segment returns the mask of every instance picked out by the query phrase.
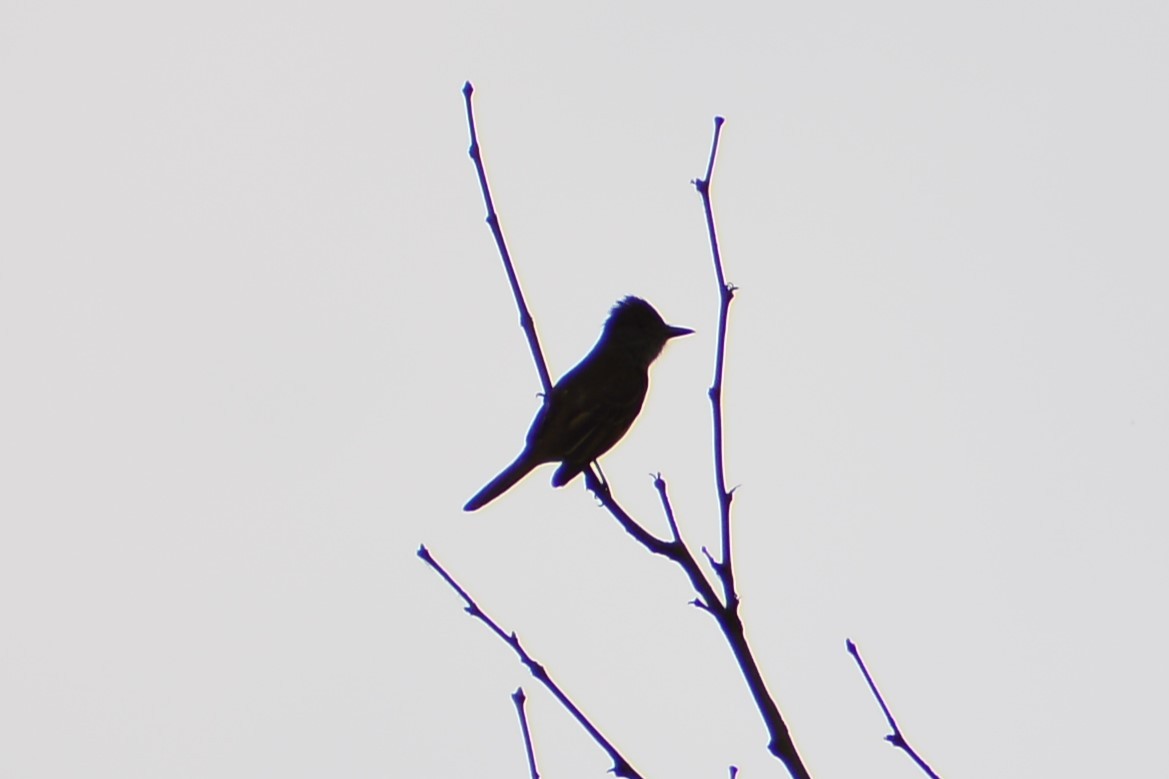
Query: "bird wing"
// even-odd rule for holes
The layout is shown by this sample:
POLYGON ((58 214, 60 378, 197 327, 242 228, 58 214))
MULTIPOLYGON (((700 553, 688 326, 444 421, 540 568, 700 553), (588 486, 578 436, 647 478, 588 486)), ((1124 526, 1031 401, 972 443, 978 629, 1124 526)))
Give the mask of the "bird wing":
POLYGON ((649 385, 645 369, 624 359, 601 359, 591 354, 557 383, 533 423, 528 435, 529 447, 547 455, 548 459, 559 460, 585 466, 616 444, 627 431, 641 409, 649 385))

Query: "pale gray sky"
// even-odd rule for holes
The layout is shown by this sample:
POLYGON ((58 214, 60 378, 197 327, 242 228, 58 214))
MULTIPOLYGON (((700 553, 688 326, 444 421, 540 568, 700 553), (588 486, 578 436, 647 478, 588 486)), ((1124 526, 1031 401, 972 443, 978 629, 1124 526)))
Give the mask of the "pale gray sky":
POLYGON ((664 527, 648 474, 663 472, 688 539, 716 545, 707 399, 717 301, 698 197, 688 182, 703 172, 714 114, 728 117, 714 190, 728 278, 741 287, 733 309, 726 392, 728 477, 735 486, 739 576, 750 640, 815 777, 908 777, 916 770, 883 740, 886 726, 843 647, 856 639, 913 743, 944 776, 1057 777, 1141 774, 1163 763, 1169 447, 1168 10, 1164 3, 591 3, 9 3, 0 14, 0 626, 0 775, 18 777, 525 776, 510 692, 523 684, 545 776, 601 777, 609 762, 413 553, 423 541, 506 628, 513 630, 646 776, 783 776, 727 651, 676 569, 637 548, 576 484, 553 491, 548 467, 475 516, 459 507, 519 450, 540 389, 490 236, 469 158, 460 86, 473 80, 488 173, 553 373, 561 374, 592 346, 609 305, 630 292, 650 299, 668 321, 699 331, 666 349, 640 424, 603 462, 622 502, 656 531, 664 527))

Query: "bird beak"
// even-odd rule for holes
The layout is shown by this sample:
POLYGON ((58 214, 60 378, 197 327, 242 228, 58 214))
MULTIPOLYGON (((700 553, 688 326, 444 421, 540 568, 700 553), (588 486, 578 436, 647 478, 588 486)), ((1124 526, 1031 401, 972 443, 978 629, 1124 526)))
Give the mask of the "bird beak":
POLYGON ((667 326, 666 333, 667 339, 678 337, 694 333, 694 330, 687 328, 681 327, 667 326))

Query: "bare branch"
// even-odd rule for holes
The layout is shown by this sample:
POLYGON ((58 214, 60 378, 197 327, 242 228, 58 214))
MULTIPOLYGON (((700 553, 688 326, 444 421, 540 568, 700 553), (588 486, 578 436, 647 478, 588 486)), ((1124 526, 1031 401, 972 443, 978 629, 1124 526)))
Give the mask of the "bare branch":
POLYGON ((673 561, 681 567, 690 580, 692 586, 699 595, 699 606, 716 617, 722 612, 722 606, 717 594, 690 551, 681 540, 665 541, 654 536, 643 528, 615 501, 607 485, 601 483, 591 470, 586 470, 585 475, 587 488, 593 492, 602 504, 627 532, 652 553, 661 555, 673 561))
POLYGON ((654 481, 654 487, 658 491, 667 520, 671 530, 672 537, 675 542, 682 543, 680 532, 675 519, 673 510, 667 492, 667 485, 660 473, 656 473, 654 481))
MULTIPOLYGON (((810 779, 747 643, 738 611, 739 601, 734 582, 730 513, 733 494, 726 486, 723 439, 723 413, 721 399, 729 308, 736 289, 725 281, 710 197, 710 186, 723 119, 716 116, 714 136, 705 177, 693 183, 702 197, 720 295, 715 374, 709 393, 712 405, 716 485, 720 509, 721 558, 717 560, 703 549, 724 590, 722 599, 681 537, 661 475, 655 480, 672 534, 669 540, 655 536, 633 519, 615 500, 609 486, 592 466, 584 471, 585 484, 629 535, 651 552, 669 558, 683 569, 698 597, 691 603, 713 616, 726 638, 771 737, 767 749, 781 761, 795 779, 810 779)), ((535 327, 522 295, 490 195, 478 145, 471 103, 472 88, 469 82, 464 87, 468 124, 471 136, 470 155, 475 162, 491 228, 504 264, 546 395, 552 386, 540 348, 535 327)), ((467 603, 467 611, 485 623, 516 652, 520 659, 612 757, 616 776, 633 776, 637 774, 549 679, 543 668, 527 655, 514 634, 505 634, 431 558, 423 547, 419 553, 467 603)))
POLYGON ((499 219, 494 206, 483 164, 476 129, 472 104, 473 85, 469 81, 464 84, 463 90, 470 141, 469 154, 475 165, 487 213, 486 221, 490 227, 506 272, 520 316, 520 324, 527 338, 539 376, 545 399, 552 388, 552 381, 539 342, 533 318, 526 304, 503 234, 499 219))
POLYGON ((724 118, 716 115, 714 122, 714 133, 705 177, 693 182, 702 199, 718 287, 720 304, 717 330, 714 378, 709 393, 712 406, 712 423, 716 489, 720 509, 721 559, 712 563, 723 584, 724 599, 730 608, 737 608, 738 597, 735 591, 732 558, 730 510, 732 493, 726 486, 724 452, 723 412, 721 399, 725 360, 727 322, 735 288, 726 282, 720 252, 710 196, 711 181, 724 118))
POLYGON ((530 773, 530 779, 539 779, 539 775, 535 760, 533 747, 525 709, 526 698, 521 686, 511 697, 516 707, 521 727, 530 773))
POLYGON ((630 779, 640 779, 641 776, 588 719, 551 678, 543 667, 527 653, 514 632, 507 633, 497 623, 484 613, 472 598, 430 554, 424 545, 418 549, 417 555, 441 576, 448 585, 457 592, 466 605, 465 609, 469 614, 482 622, 512 649, 534 677, 543 684, 594 740, 609 756, 613 763, 611 771, 615 776, 630 779))
POLYGON ((730 305, 736 288, 725 281, 710 195, 711 182, 724 118, 716 115, 710 155, 704 178, 695 181, 694 185, 702 199, 719 294, 719 310, 714 377, 709 393, 712 407, 712 419, 715 477, 720 514, 721 556, 717 561, 704 547, 703 551, 723 585, 723 606, 715 614, 771 736, 768 748, 787 768, 795 779, 809 777, 775 701, 769 691, 747 642, 738 611, 739 599, 735 587, 732 554, 731 519, 730 511, 733 494, 727 487, 725 474, 722 387, 724 371, 727 325, 730 305))
POLYGON ((846 649, 853 657, 861 671, 871 691, 879 704, 892 731, 892 733, 884 738, 894 746, 905 751, 926 774, 933 779, 939 779, 938 775, 931 769, 904 738, 898 726, 860 655, 856 644, 849 639, 846 639, 846 649))
POLYGON ((699 596, 690 603, 714 617, 726 639, 771 737, 768 746, 769 751, 786 766, 794 779, 810 779, 810 775, 804 767, 776 704, 767 689, 765 681, 746 640, 743 627, 736 609, 729 608, 721 601, 688 547, 681 541, 664 541, 647 532, 617 504, 607 486, 601 484, 592 471, 586 471, 586 483, 605 507, 630 534, 651 552, 665 556, 681 567, 699 596))
POLYGON ((615 501, 608 483, 599 476, 593 465, 583 472, 586 487, 612 515, 632 537, 653 553, 662 555, 672 559, 676 557, 677 551, 673 542, 658 538, 640 525, 615 501))

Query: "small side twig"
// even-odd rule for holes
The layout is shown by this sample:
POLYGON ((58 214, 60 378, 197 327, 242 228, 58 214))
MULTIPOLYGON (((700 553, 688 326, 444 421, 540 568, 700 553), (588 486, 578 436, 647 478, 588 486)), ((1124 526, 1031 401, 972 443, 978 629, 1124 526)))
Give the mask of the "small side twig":
POLYGON ((503 234, 499 219, 494 206, 483 164, 476 129, 472 104, 473 85, 467 80, 463 88, 466 113, 470 139, 469 155, 474 162, 483 198, 487 211, 486 221, 490 227, 507 275, 520 316, 520 324, 526 336, 546 398, 552 389, 552 381, 539 342, 533 318, 526 304, 503 234))
POLYGON ((526 715, 525 706, 526 699, 522 687, 518 687, 511 697, 516 707, 524 741, 531 779, 539 779, 529 727, 526 715))
POLYGON ((585 470, 586 486, 624 529, 650 552, 663 556, 679 565, 687 575, 699 597, 695 604, 717 617, 722 611, 722 605, 713 587, 685 544, 678 540, 665 541, 648 532, 627 513, 617 502, 606 486, 602 484, 591 470, 585 470))
POLYGON ((671 531, 672 537, 675 542, 682 543, 680 533, 668 495, 666 482, 660 473, 655 474, 654 485, 659 494, 663 508, 665 514, 671 531))
POLYGON ((925 773, 932 779, 939 779, 938 775, 925 762, 905 739, 861 657, 856 644, 849 639, 846 639, 846 649, 853 657, 878 703, 892 731, 890 735, 885 736, 885 740, 906 752, 925 773))
POLYGON ((507 633, 495 621, 485 614, 471 597, 431 555, 424 545, 416 552, 420 558, 441 576, 466 604, 465 609, 468 614, 482 622, 513 650, 535 679, 545 686, 565 709, 575 718, 578 723, 609 756, 614 765, 610 770, 615 776, 630 779, 641 779, 641 776, 605 737, 598 730, 550 677, 544 667, 528 654, 521 644, 515 632, 507 633))
POLYGON ((628 534, 652 552, 673 559, 677 553, 674 542, 658 538, 643 527, 626 512, 615 500, 608 484, 599 476, 595 467, 591 466, 583 472, 586 487, 622 526, 628 534))

